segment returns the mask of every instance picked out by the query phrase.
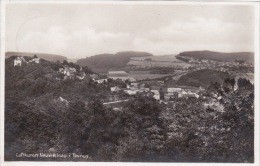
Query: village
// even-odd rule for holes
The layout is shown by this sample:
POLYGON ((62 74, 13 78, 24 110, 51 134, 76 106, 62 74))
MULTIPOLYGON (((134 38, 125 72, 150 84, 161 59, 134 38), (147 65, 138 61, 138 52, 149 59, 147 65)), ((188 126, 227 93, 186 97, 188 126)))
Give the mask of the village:
MULTIPOLYGON (((187 100, 192 98, 197 99, 201 96, 202 92, 206 90, 201 87, 186 86, 170 85, 166 85, 163 80, 137 80, 124 71, 108 71, 108 75, 102 75, 95 73, 92 74, 88 73, 86 74, 81 67, 78 69, 67 64, 61 63, 61 64, 57 72, 62 76, 60 77, 55 76, 55 80, 60 81, 70 79, 75 79, 81 81, 82 83, 91 81, 98 85, 103 85, 110 89, 110 92, 106 100, 102 101, 104 105, 113 107, 114 109, 118 109, 120 103, 128 100, 134 95, 141 94, 139 95, 151 96, 155 99, 161 102, 168 103, 180 98, 183 99, 187 99, 187 100), (114 86, 107 85, 108 81, 113 81, 115 82, 114 86)), ((39 64, 41 60, 36 55, 28 60, 23 56, 19 56, 14 59, 14 67, 18 67, 24 64, 31 64, 29 63, 39 64)), ((59 100, 68 104, 68 101, 61 96, 60 96, 59 100)), ((54 77, 52 74, 47 74, 46 77, 50 78, 54 77)))
POLYGON ((202 69, 212 69, 225 72, 236 71, 234 72, 244 72, 242 71, 238 69, 241 68, 246 68, 249 70, 243 71, 246 72, 252 72, 253 70, 254 65, 251 63, 249 63, 239 59, 237 59, 232 62, 226 61, 228 62, 223 62, 211 60, 203 59, 199 59, 191 57, 188 57, 178 56, 178 58, 185 61, 189 64, 192 65, 187 68, 187 69, 191 71, 202 69))

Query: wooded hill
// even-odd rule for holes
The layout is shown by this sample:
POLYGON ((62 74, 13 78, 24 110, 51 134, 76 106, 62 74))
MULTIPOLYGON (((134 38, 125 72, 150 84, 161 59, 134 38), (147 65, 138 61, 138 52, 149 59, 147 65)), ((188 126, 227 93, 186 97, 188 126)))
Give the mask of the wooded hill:
POLYGON ((204 59, 218 61, 220 61, 227 62, 225 61, 232 62, 238 59, 250 63, 254 63, 254 53, 250 52, 239 52, 225 53, 209 51, 186 51, 188 52, 183 52, 178 55, 179 56, 189 57, 199 59, 204 59))
POLYGON ((41 53, 37 53, 21 52, 6 52, 5 54, 5 58, 8 58, 12 56, 21 56, 34 57, 32 56, 37 55, 37 57, 43 59, 54 62, 58 61, 63 62, 61 61, 67 60, 67 57, 59 55, 49 54, 41 53))
POLYGON ((198 87, 200 86, 206 88, 210 85, 211 82, 216 82, 223 83, 223 82, 225 79, 230 77, 230 75, 226 72, 219 71, 215 70, 207 69, 201 69, 203 70, 199 70, 188 73, 185 75, 181 76, 177 82, 178 85, 190 86, 194 86, 198 87))
POLYGON ((80 65, 81 66, 88 66, 91 68, 116 68, 125 67, 130 60, 131 57, 142 57, 153 56, 152 54, 144 52, 137 52, 131 51, 128 51, 124 52, 119 52, 115 54, 101 54, 85 58, 86 59, 79 59, 76 63, 80 65))

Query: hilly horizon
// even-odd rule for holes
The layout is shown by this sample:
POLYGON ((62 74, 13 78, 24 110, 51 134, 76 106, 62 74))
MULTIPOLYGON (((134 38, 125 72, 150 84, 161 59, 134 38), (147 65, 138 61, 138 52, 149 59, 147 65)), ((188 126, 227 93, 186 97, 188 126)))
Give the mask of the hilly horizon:
POLYGON ((249 63, 254 63, 254 53, 252 52, 229 52, 231 53, 218 52, 205 50, 203 51, 189 51, 181 52, 178 56, 190 57, 200 59, 204 59, 218 61, 227 62, 225 61, 232 62, 237 59, 242 60, 249 63))
POLYGON ((126 51, 124 52, 119 52, 115 54, 101 54, 92 56, 77 60, 76 64, 80 65, 81 66, 86 66, 97 68, 110 68, 121 67, 125 67, 132 57, 145 57, 154 56, 150 53, 144 52, 126 51))
POLYGON ((192 57, 194 58, 211 60, 218 61, 225 61, 232 62, 237 59, 245 61, 245 62, 254 63, 254 52, 234 52, 228 53, 205 50, 203 51, 185 51, 178 54, 164 55, 154 55, 148 52, 127 51, 119 52, 115 54, 106 53, 95 55, 89 57, 83 58, 69 58, 65 56, 53 54, 42 53, 20 52, 11 51, 5 53, 5 58, 18 55, 33 57, 35 54, 40 58, 51 61, 61 61, 66 60, 80 65, 81 66, 85 66, 101 68, 103 67, 107 68, 116 67, 125 67, 132 58, 137 58, 142 59, 149 56, 154 60, 169 60, 173 58, 176 60, 176 56, 192 57))
POLYGON ((8 58, 12 56, 23 56, 34 57, 32 56, 37 55, 37 57, 50 61, 55 61, 53 62, 60 61, 68 60, 68 58, 64 56, 60 55, 51 54, 39 53, 23 52, 5 52, 5 58, 8 58))

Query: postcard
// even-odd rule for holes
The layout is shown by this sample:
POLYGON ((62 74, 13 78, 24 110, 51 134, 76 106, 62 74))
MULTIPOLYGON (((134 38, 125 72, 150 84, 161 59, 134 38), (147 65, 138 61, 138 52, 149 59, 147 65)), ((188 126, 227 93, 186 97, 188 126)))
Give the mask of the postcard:
POLYGON ((259 165, 259 78, 259 2, 185 2, 157 1, 40 1, 3 1, 2 5, 1 28, 1 165, 52 165, 115 164, 173 164, 180 165, 242 164, 259 165))

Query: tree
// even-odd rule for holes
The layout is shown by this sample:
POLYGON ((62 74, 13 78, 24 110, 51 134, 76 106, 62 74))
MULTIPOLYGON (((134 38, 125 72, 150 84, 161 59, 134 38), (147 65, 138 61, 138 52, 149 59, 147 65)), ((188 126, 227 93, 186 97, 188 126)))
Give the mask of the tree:
POLYGON ((237 81, 238 88, 242 89, 246 89, 251 90, 254 88, 250 81, 244 78, 239 78, 237 81))
POLYGON ((65 65, 69 65, 68 61, 66 60, 64 60, 63 63, 65 65))

